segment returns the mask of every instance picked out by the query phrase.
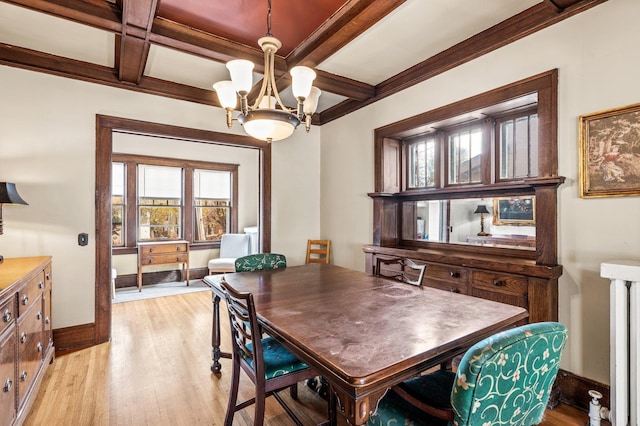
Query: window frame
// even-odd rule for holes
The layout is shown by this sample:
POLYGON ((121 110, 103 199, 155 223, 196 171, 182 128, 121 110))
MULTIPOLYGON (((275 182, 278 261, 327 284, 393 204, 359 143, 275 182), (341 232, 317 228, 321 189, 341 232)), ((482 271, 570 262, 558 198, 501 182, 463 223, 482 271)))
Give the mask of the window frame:
POLYGON ((178 167, 182 168, 183 190, 183 207, 181 225, 183 229, 182 239, 189 242, 191 249, 209 249, 219 247, 220 240, 213 240, 205 242, 193 240, 194 234, 195 209, 193 187, 193 171, 197 169, 219 171, 227 171, 231 173, 231 197, 229 209, 229 231, 235 234, 238 230, 238 164, 221 163, 140 155, 121 153, 113 153, 111 157, 111 163, 117 162, 125 164, 125 201, 123 227, 123 246, 112 247, 112 255, 137 253, 138 210, 137 199, 137 170, 139 164, 159 166, 178 167))
MULTIPOLYGON (((538 176, 537 174, 523 178, 524 177, 501 178, 501 161, 500 154, 502 138, 499 135, 501 134, 500 129, 501 124, 507 121, 516 119, 520 117, 526 116, 529 121, 531 116, 536 115, 538 120, 540 120, 537 107, 534 108, 528 108, 502 114, 497 114, 494 118, 494 123, 493 130, 495 137, 494 136, 495 164, 495 170, 494 170, 496 182, 505 182, 516 181, 528 178, 534 178, 538 176)), ((531 164, 532 160, 531 152, 529 152, 528 157, 529 162, 528 167, 529 171, 534 170, 531 164)), ((538 134, 538 150, 540 143, 540 139, 538 134)), ((530 142, 530 128, 528 137, 530 142)), ((536 157, 536 164, 538 162, 536 157)))

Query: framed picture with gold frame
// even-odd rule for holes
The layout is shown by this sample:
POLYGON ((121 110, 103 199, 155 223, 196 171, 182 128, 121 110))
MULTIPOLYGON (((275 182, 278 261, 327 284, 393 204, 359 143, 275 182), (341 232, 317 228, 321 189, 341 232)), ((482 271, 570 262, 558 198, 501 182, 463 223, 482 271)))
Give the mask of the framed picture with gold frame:
POLYGON ((535 226, 535 196, 519 196, 517 197, 501 197, 493 199, 493 225, 530 226, 535 226))
POLYGON ((579 195, 583 198, 631 196, 640 196, 640 103, 627 106, 579 116, 579 195))

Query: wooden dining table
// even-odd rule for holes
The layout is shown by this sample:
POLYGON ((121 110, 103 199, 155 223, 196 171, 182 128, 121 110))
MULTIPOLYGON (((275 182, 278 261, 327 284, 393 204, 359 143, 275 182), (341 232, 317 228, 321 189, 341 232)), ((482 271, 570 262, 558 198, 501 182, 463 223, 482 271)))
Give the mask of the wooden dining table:
POLYGON ((442 363, 463 352, 480 340, 512 326, 529 316, 524 308, 422 286, 415 286, 329 264, 311 264, 280 269, 209 276, 204 279, 213 289, 214 312, 212 340, 213 352, 213 371, 220 372, 219 358, 230 355, 220 352, 219 302, 224 293, 219 285, 221 278, 238 291, 253 293, 258 318, 267 333, 279 340, 298 357, 317 371, 329 383, 332 400, 336 402, 338 411, 353 425, 363 425, 375 410, 379 401, 390 387, 442 363))

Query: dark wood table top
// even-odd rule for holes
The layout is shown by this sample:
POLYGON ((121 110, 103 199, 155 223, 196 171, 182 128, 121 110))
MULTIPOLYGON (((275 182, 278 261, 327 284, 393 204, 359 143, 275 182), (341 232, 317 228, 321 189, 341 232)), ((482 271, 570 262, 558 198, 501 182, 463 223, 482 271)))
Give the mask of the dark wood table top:
MULTIPOLYGON (((266 271, 225 274, 223 279, 235 289, 253 293, 259 319, 270 334, 281 340, 299 357, 312 366, 332 385, 343 413, 352 424, 363 424, 383 393, 390 387, 462 352, 478 341, 512 325, 528 316, 527 311, 522 308, 431 288, 414 286, 333 265, 313 264, 266 271)), ((214 284, 219 278, 208 277, 214 284)))

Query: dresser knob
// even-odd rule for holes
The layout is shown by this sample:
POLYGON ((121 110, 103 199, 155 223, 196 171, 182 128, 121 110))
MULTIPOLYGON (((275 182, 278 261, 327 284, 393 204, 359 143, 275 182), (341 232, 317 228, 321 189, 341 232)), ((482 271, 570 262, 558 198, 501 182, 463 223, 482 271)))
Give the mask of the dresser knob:
POLYGON ((22 372, 20 376, 20 380, 23 382, 25 382, 27 379, 28 374, 27 371, 22 371, 22 372))
POLYGON ((451 278, 455 278, 459 277, 459 273, 458 272, 450 271, 450 276, 451 278))
POLYGON ((151 264, 153 263, 153 259, 148 259, 148 263, 151 264))
POLYGON ((45 277, 47 281, 51 279, 51 274, 49 273, 48 272, 45 276, 45 277))
POLYGON ((152 247, 150 247, 149 252, 152 253, 154 252, 154 248, 152 247))
POLYGON ((42 352, 42 346, 41 342, 37 342, 39 343, 36 346, 36 348, 38 352, 42 352))
POLYGON ((3 391, 6 393, 10 392, 12 388, 13 384, 14 383, 10 380, 12 379, 7 378, 4 384, 3 391))
POLYGON ((47 317, 45 319, 45 324, 48 324, 46 325, 50 324, 50 319, 51 318, 47 317))
POLYGON ((22 299, 22 303, 23 305, 27 305, 28 304, 28 300, 29 300, 27 295, 24 295, 22 299))
POLYGON ((498 279, 494 279, 493 281, 493 285, 499 287, 505 286, 506 284, 506 282, 498 279))
POLYGON ((25 343, 27 339, 27 337, 25 333, 24 332, 21 334, 20 341, 21 343, 25 343))
POLYGON ((40 281, 38 284, 38 287, 41 289, 45 288, 44 287, 44 281, 40 281))
POLYGON ((36 316, 37 320, 41 320, 42 318, 42 312, 38 311, 40 312, 37 312, 36 316))
POLYGON ((3 314, 3 321, 7 323, 11 321, 12 317, 11 310, 10 312, 7 308, 3 314))

